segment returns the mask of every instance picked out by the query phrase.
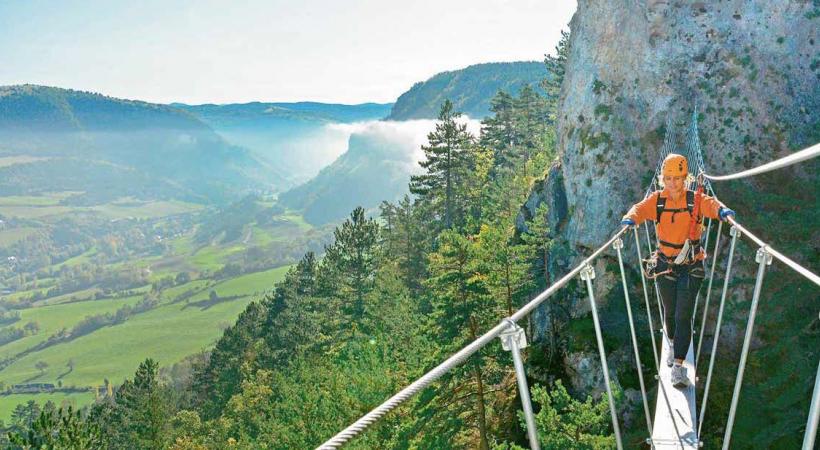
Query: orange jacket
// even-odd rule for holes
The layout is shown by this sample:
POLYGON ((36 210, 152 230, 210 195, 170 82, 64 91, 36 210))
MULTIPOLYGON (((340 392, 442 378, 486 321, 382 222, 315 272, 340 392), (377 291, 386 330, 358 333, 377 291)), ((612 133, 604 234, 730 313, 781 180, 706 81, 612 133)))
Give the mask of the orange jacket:
MULTIPOLYGON (((632 219, 638 226, 646 220, 657 221, 657 197, 667 198, 665 209, 687 209, 685 192, 677 201, 670 198, 667 190, 654 192, 640 202, 632 206, 624 218, 632 219)), ((662 213, 661 218, 657 225, 658 240, 678 245, 682 245, 688 237, 691 218, 690 214, 686 211, 677 213, 667 212, 662 213)), ((715 219, 719 219, 718 212, 722 205, 714 198, 704 194, 700 207, 701 216, 715 219)), ((661 244, 659 248, 664 255, 671 257, 677 255, 681 250, 661 244)))

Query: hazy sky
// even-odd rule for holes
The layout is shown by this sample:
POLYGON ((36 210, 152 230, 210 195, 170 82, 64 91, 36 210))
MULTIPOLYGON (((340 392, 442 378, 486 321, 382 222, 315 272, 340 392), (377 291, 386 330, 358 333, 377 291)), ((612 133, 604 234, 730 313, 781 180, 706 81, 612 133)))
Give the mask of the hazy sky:
POLYGON ((114 96, 157 102, 218 103, 258 101, 391 102, 415 83, 443 71, 483 62, 529 60, 542 60, 545 53, 552 52, 577 5, 575 0, 367 0, 173 1, 169 0, 125 1, 46 1, 0 0, 0 85, 31 83, 94 91, 114 96))

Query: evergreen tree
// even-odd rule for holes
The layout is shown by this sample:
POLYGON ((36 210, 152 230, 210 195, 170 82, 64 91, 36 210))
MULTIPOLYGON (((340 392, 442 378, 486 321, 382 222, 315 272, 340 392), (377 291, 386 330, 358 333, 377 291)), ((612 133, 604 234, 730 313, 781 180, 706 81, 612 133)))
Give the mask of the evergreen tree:
MULTIPOLYGON (((453 231, 445 231, 440 236, 440 246, 437 252, 430 255, 430 276, 426 283, 433 297, 435 327, 431 331, 435 339, 445 343, 442 347, 443 352, 449 353, 462 347, 468 342, 477 338, 491 320, 498 316, 485 282, 485 275, 479 266, 480 262, 475 258, 475 246, 472 240, 453 231)), ((469 417, 464 423, 470 428, 475 427, 478 431, 477 441, 472 444, 480 449, 487 449, 489 445, 487 406, 485 396, 485 364, 483 358, 473 357, 464 368, 449 378, 440 393, 443 397, 443 403, 433 402, 432 406, 442 409, 444 414, 450 414, 459 417, 469 417)))
POLYGON ((34 421, 39 417, 41 410, 38 404, 34 400, 30 400, 24 404, 18 404, 12 412, 11 417, 12 430, 20 431, 29 429, 34 421))
POLYGON ((508 316, 513 314, 524 297, 528 294, 532 287, 532 279, 530 274, 527 248, 522 245, 512 244, 512 231, 505 228, 505 222, 492 225, 482 225, 481 231, 477 237, 477 247, 478 257, 487 265, 487 285, 492 297, 500 301, 504 308, 497 314, 508 316))
POLYGON ((550 284, 549 273, 549 256, 551 244, 548 234, 550 230, 548 222, 548 207, 546 201, 538 206, 532 219, 526 222, 526 230, 521 234, 521 238, 525 244, 529 247, 529 254, 536 256, 535 273, 533 278, 538 281, 538 287, 545 287, 550 284))
POLYGON ((551 105, 550 112, 551 120, 554 122, 556 116, 557 104, 566 71, 566 64, 570 49, 569 46, 570 32, 562 29, 559 43, 556 47, 554 55, 545 55, 545 63, 549 76, 542 81, 541 85, 546 93, 551 105))
POLYGON ((528 167, 533 156, 538 152, 543 150, 545 146, 545 135, 550 126, 548 102, 531 87, 528 85, 523 87, 515 101, 515 125, 517 129, 517 134, 521 137, 517 154, 519 163, 517 165, 523 169, 524 177, 529 174, 528 167))
POLYGON ((241 366, 251 361, 255 362, 258 356, 256 342, 263 338, 267 333, 265 325, 267 318, 267 310, 266 306, 257 302, 251 302, 239 316, 235 324, 227 328, 212 350, 207 364, 199 370, 195 377, 194 386, 204 417, 217 417, 227 401, 238 390, 241 379, 241 366))
POLYGON ((366 219, 363 207, 357 207, 351 214, 350 218, 334 231, 335 242, 325 248, 324 270, 330 274, 330 279, 334 282, 333 295, 344 299, 343 308, 353 324, 360 322, 364 315, 364 297, 374 288, 375 276, 375 271, 378 259, 379 225, 372 219, 366 219))
POLYGON ((384 234, 383 249, 385 256, 384 261, 395 261, 405 285, 414 294, 421 294, 421 284, 426 275, 426 263, 427 253, 431 247, 431 234, 426 226, 428 222, 424 211, 419 202, 414 202, 406 195, 396 204, 384 202, 381 207, 383 220, 389 225, 384 234))
POLYGON ((441 108, 435 130, 428 135, 429 146, 422 146, 426 159, 419 164, 426 170, 425 174, 411 176, 410 189, 411 193, 419 195, 434 206, 438 216, 443 218, 445 229, 450 229, 455 224, 459 224, 462 217, 462 207, 458 194, 458 190, 465 175, 469 148, 475 138, 467 131, 467 124, 456 122, 462 113, 454 111, 452 103, 447 99, 441 108))
POLYGON ((157 378, 158 364, 149 358, 139 365, 133 380, 126 380, 117 391, 113 399, 95 405, 91 416, 97 426, 99 426, 108 442, 108 448, 121 449, 139 448, 144 449, 163 449, 168 435, 167 423, 171 416, 170 394, 167 388, 160 385, 157 378))
POLYGON ((74 411, 71 407, 55 409, 53 403, 50 408, 44 408, 36 420, 32 422, 30 427, 27 431, 13 432, 9 434, 10 449, 56 449, 89 450, 104 448, 104 441, 99 428, 95 423, 84 420, 80 411, 74 411))
MULTIPOLYGON (((589 395, 583 402, 576 400, 570 396, 560 380, 557 380, 550 391, 540 386, 533 386, 531 390, 533 402, 541 407, 535 417, 539 443, 543 449, 594 450, 610 449, 615 447, 615 436, 609 433, 610 421, 608 401, 606 396, 596 403, 589 395)), ((504 444, 495 447, 494 450, 523 450, 520 446, 504 444)), ((617 390, 612 393, 618 399, 622 393, 617 390)))
POLYGON ((515 150, 522 140, 516 123, 515 104, 514 97, 501 89, 491 101, 490 111, 494 114, 482 120, 482 125, 480 141, 482 145, 493 149, 493 174, 502 170, 509 170, 514 168, 518 159, 515 150))

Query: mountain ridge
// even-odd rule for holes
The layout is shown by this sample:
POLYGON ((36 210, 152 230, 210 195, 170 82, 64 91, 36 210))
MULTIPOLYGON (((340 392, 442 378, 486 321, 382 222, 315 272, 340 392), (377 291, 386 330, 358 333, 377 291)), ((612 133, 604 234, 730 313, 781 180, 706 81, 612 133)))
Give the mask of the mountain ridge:
POLYGON ((532 85, 542 94, 539 84, 542 79, 550 76, 543 62, 537 61, 519 61, 517 62, 495 62, 475 64, 459 69, 437 73, 424 81, 417 82, 397 99, 388 118, 392 120, 425 119, 436 119, 441 105, 446 98, 452 101, 456 110, 476 119, 484 118, 490 114, 490 100, 500 89, 515 96, 524 85, 532 85))
MULTIPOLYGON (((157 180, 172 180, 204 199, 223 201, 249 190, 272 190, 283 184, 264 163, 246 149, 228 143, 205 123, 188 112, 166 105, 116 98, 93 92, 27 84, 0 87, 0 151, 6 156, 24 155, 77 158, 107 161, 139 170, 157 180)), ((30 179, 26 189, 30 194, 49 187, 50 179, 30 179)), ((142 187, 121 185, 116 194, 140 195, 142 187)), ((171 198, 176 194, 168 190, 164 195, 171 198)), ((95 177, 91 177, 87 182, 93 184, 95 177)), ((0 167, 0 172, 12 169, 0 167)))

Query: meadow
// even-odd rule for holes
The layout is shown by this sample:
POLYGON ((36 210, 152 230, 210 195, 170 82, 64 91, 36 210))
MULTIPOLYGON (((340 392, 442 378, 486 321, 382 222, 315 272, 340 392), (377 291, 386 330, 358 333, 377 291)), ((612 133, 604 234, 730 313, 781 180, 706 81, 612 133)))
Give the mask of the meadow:
MULTIPOLYGON (((40 404, 50 400, 59 405, 64 401, 79 406, 89 404, 96 396, 90 389, 100 388, 108 381, 116 386, 132 376, 140 362, 152 357, 163 367, 168 367, 190 355, 209 349, 251 301, 260 300, 287 272, 289 265, 214 280, 211 275, 251 247, 288 241, 312 228, 299 216, 288 212, 264 225, 249 223, 240 241, 204 244, 194 241, 194 230, 166 240, 167 251, 160 255, 135 256, 105 265, 106 270, 142 270, 148 273, 148 284, 125 291, 112 292, 93 286, 49 296, 48 290, 59 285, 59 271, 97 263, 101 255, 97 245, 47 268, 54 277, 29 278, 18 291, 3 296, 3 301, 18 302, 38 292, 44 297, 19 310, 20 320, 0 326, 1 331, 36 323, 36 332, 0 346, 0 386, 0 420, 8 421, 15 406, 33 399, 40 404), (149 292, 158 300, 152 308, 129 315, 124 321, 99 327, 88 333, 46 345, 49 337, 71 329, 88 317, 115 313, 122 308, 139 304, 149 292), (27 383, 52 383, 59 391, 47 393, 9 393, 11 385, 27 383), (189 280, 156 289, 157 281, 175 277, 182 272, 189 274, 189 280), (85 392, 65 392, 60 389, 90 390, 85 392)), ((145 219, 162 220, 166 217, 197 213, 203 207, 178 201, 159 201, 145 202, 127 198, 105 204, 86 207, 67 206, 60 202, 74 193, 62 192, 36 196, 0 197, 0 217, 26 221, 24 226, 0 228, 0 250, 36 233, 46 233, 53 222, 70 214, 91 213, 99 220, 145 219)))

